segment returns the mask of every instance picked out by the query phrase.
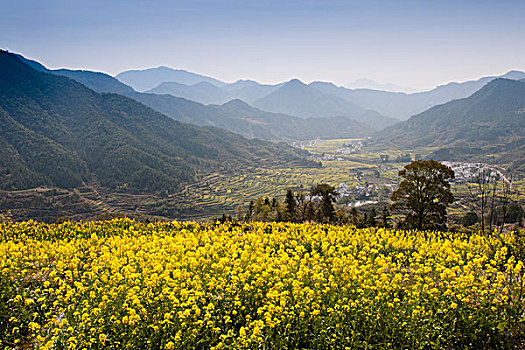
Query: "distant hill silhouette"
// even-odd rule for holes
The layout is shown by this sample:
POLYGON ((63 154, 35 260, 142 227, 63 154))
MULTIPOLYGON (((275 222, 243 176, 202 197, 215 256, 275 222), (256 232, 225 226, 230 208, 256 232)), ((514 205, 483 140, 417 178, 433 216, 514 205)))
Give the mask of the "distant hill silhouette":
POLYGON ((416 89, 408 87, 402 87, 394 84, 388 83, 379 83, 373 80, 369 79, 358 79, 358 80, 345 84, 345 87, 351 89, 370 89, 383 91, 411 93, 416 91, 416 89))
POLYGON ((186 85, 193 85, 202 82, 206 82, 219 87, 223 86, 227 84, 216 79, 183 70, 160 66, 160 67, 141 70, 131 70, 120 73, 116 76, 118 80, 132 87, 138 91, 144 91, 152 89, 164 82, 174 82, 186 85))
POLYGON ((296 79, 293 79, 269 95, 255 101, 253 105, 258 108, 269 111, 288 114, 298 116, 304 118, 325 118, 343 116, 351 118, 366 124, 377 130, 389 125, 395 124, 396 120, 382 116, 378 113, 371 113, 355 104, 333 95, 324 93, 296 79))
MULTIPOLYGON (((278 141, 293 141, 320 138, 337 138, 370 136, 374 130, 362 123, 343 117, 325 119, 313 118, 304 119, 283 114, 277 114, 258 110, 239 100, 233 100, 223 106, 218 105, 206 106, 188 99, 175 97, 169 94, 140 93, 107 74, 82 70, 74 71, 65 69, 55 70, 49 70, 37 62, 18 56, 23 61, 39 68, 40 71, 59 75, 66 76, 81 83, 94 91, 101 93, 113 92, 132 98, 176 120, 200 126, 215 126, 238 133, 246 137, 278 141)), ((255 88, 264 88, 268 87, 252 82, 237 82, 228 87, 234 91, 255 88)), ((167 87, 174 85, 188 87, 177 83, 165 83, 167 87)), ((196 85, 210 85, 207 83, 200 83, 196 85)))
POLYGON ((212 84, 206 82, 202 82, 192 85, 187 85, 174 82, 164 82, 152 89, 145 92, 149 93, 164 94, 169 94, 176 97, 181 97, 205 104, 221 104, 231 100, 238 99, 251 103, 256 100, 267 95, 276 90, 284 84, 268 85, 263 85, 253 81, 238 81, 233 83, 224 85, 220 88, 212 84))
MULTIPOLYGON (((411 116, 422 112, 436 105, 442 104, 453 100, 468 97, 491 81, 499 77, 489 76, 478 80, 459 83, 453 82, 440 86, 428 91, 408 94, 399 92, 395 92, 381 91, 369 89, 355 89, 353 90, 342 87, 338 87, 331 83, 321 82, 314 82, 309 85, 327 94, 333 95, 350 102, 354 103, 362 108, 375 110, 383 115, 404 120, 411 116)), ((511 71, 500 77, 515 80, 525 78, 525 72, 511 71)))
POLYGON ((200 82, 190 86, 174 82, 164 82, 152 89, 145 92, 147 93, 164 94, 169 94, 178 97, 184 98, 205 104, 222 104, 230 100, 230 93, 214 85, 207 82, 200 82))
MULTIPOLYGON (((324 94, 326 98, 314 97, 312 93, 304 92, 296 96, 295 102, 289 102, 277 96, 288 90, 287 88, 276 95, 269 96, 291 82, 271 85, 264 85, 252 80, 240 80, 234 83, 228 84, 213 78, 189 72, 160 67, 159 68, 140 71, 130 71, 129 75, 141 82, 143 78, 148 80, 149 88, 136 88, 140 91, 148 90, 155 93, 167 93, 205 104, 221 104, 234 99, 240 99, 262 110, 295 115, 301 117, 318 117, 322 114, 332 116, 345 116, 364 122, 356 111, 360 109, 376 111, 380 115, 399 120, 406 120, 411 116, 422 112, 436 105, 467 97, 477 91, 489 82, 499 77, 515 80, 525 79, 525 72, 512 71, 500 76, 488 76, 475 80, 458 83, 452 82, 427 91, 411 93, 384 91, 400 89, 390 84, 380 84, 367 80, 357 81, 352 87, 361 87, 352 89, 344 87, 340 87, 328 82, 313 82, 308 85, 324 94), (194 86, 204 81, 214 86, 218 89, 199 87, 194 86), (171 82, 182 84, 170 89, 158 85, 171 82), (312 100, 306 102, 301 97, 312 97, 312 100)), ((367 124, 377 129, 390 124, 387 120, 373 120, 367 124)), ((128 83, 120 74, 116 76, 122 81, 128 83)), ((133 82, 129 81, 129 85, 133 87, 133 82)))

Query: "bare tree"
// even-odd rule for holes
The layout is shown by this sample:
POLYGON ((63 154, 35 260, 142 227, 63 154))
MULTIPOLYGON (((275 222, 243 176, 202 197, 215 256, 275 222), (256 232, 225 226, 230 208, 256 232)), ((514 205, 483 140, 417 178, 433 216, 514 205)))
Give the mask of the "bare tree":
MULTIPOLYGON (((505 222, 506 221, 509 207, 510 202, 511 203, 513 195, 512 187, 512 174, 511 172, 509 179, 502 178, 501 201, 501 219, 499 229, 500 234, 503 230, 505 222)), ((518 193, 515 194, 519 197, 518 193)))
POLYGON ((488 196, 490 188, 490 177, 489 179, 490 172, 487 172, 485 168, 479 171, 478 175, 475 179, 475 183, 473 187, 467 181, 467 186, 474 205, 479 213, 479 215, 481 226, 481 231, 485 233, 485 215, 486 209, 488 202, 488 196))

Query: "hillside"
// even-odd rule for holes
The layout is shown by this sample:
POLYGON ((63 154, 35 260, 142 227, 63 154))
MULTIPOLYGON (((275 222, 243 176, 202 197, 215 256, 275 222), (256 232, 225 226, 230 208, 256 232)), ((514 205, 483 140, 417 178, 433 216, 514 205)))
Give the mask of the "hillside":
MULTIPOLYGON (((370 89, 349 89, 342 87, 338 87, 331 83, 321 82, 312 82, 310 86, 324 93, 333 95, 366 109, 371 109, 376 111, 383 115, 405 120, 414 115, 422 112, 436 105, 442 104, 454 100, 468 97, 480 89, 488 83, 499 77, 489 76, 473 81, 468 81, 460 83, 453 82, 440 86, 428 91, 408 94, 407 93, 382 91, 370 89)), ((501 78, 516 80, 525 78, 525 73, 518 71, 511 71, 501 76, 501 78)))
POLYGON ((365 124, 343 117, 321 118, 300 118, 278 113, 266 112, 253 107, 240 100, 234 100, 220 106, 208 106, 216 111, 217 115, 222 115, 225 117, 219 119, 224 125, 215 124, 219 127, 225 127, 226 123, 229 129, 248 137, 254 137, 271 140, 285 140, 289 141, 300 140, 309 140, 317 138, 346 138, 367 136, 372 134, 373 130, 365 124), (229 116, 229 121, 225 118, 229 116))
POLYGON ((319 137, 328 138, 361 137, 371 135, 374 131, 365 125, 349 118, 339 117, 326 119, 320 118, 309 118, 305 119, 284 114, 267 112, 255 108, 240 100, 234 100, 222 105, 212 105, 206 106, 193 101, 168 95, 163 95, 140 93, 134 93, 126 95, 142 103, 165 114, 176 120, 202 126, 212 126, 229 130, 249 138, 257 138, 276 141, 288 141, 314 139, 319 137))
POLYGON ((132 93, 134 90, 130 87, 120 82, 114 78, 104 73, 83 70, 79 70, 57 69, 59 70, 48 71, 48 73, 65 76, 77 81, 87 86, 98 93, 112 93, 125 94, 132 93))
POLYGON ((205 104, 222 104, 230 100, 231 94, 214 85, 207 82, 202 82, 192 85, 186 85, 175 82, 164 82, 153 89, 146 91, 146 93, 163 94, 169 94, 178 97, 180 97, 205 104))
POLYGON ((222 104, 230 100, 239 99, 244 101, 250 103, 273 92, 279 88, 282 84, 272 85, 263 85, 253 81, 247 81, 239 80, 239 81, 219 87, 204 81, 198 83, 193 85, 187 85, 175 82, 164 82, 152 89, 146 91, 146 93, 165 94, 169 94, 176 97, 180 97, 204 104, 222 104))
POLYGON ((363 109, 359 107, 338 98, 320 93, 297 79, 293 79, 269 95, 259 99, 253 103, 254 106, 268 111, 279 113, 284 113, 305 118, 310 117, 315 117, 319 118, 345 115, 359 115, 363 113, 363 109))
MULTIPOLYGON (((107 74, 96 72, 81 70, 74 71, 65 69, 49 70, 36 61, 28 60, 21 56, 16 56, 28 64, 37 67, 39 71, 68 77, 81 83, 96 92, 108 92, 117 93, 134 99, 178 121, 201 126, 214 126, 238 133, 248 138, 256 138, 275 141, 293 141, 319 138, 340 138, 369 136, 373 133, 373 129, 363 123, 344 117, 338 117, 326 119, 314 118, 305 119, 282 114, 266 112, 254 108, 239 100, 233 100, 223 106, 217 105, 205 106, 199 103, 183 98, 178 98, 168 94, 140 93, 107 74)), ((255 88, 266 88, 270 86, 260 85, 254 82, 237 82, 227 86, 233 91, 238 91, 255 88)), ((166 83, 167 86, 178 85, 188 87, 185 85, 174 83, 166 83)), ((202 86, 209 83, 198 83, 202 86)))
POLYGON ((327 118, 344 116, 365 123, 374 129, 378 130, 384 127, 395 123, 394 119, 382 116, 377 113, 373 114, 357 105, 335 96, 321 92, 307 85, 296 79, 293 79, 269 95, 255 101, 253 105, 258 108, 272 112, 288 114, 305 118, 327 118))
POLYGON ((449 102, 445 104, 436 106, 382 132, 377 142, 382 142, 400 147, 411 148, 425 146, 434 146, 442 148, 434 156, 444 159, 449 158, 459 159, 469 154, 476 155, 482 155, 500 153, 501 161, 511 160, 509 154, 517 153, 518 157, 513 160, 521 159, 525 140, 525 84, 520 82, 506 79, 497 79, 492 81, 470 97, 449 102))
POLYGON ((68 78, 36 71, 13 55, 2 51, 0 57, 0 140, 1 147, 0 168, 0 188, 5 189, 18 189, 44 185, 68 188, 79 186, 94 175, 103 186, 114 189, 151 192, 176 190, 181 182, 193 181, 196 171, 233 171, 245 166, 265 164, 311 164, 303 158, 305 153, 285 145, 255 140, 250 141, 238 135, 219 129, 197 127, 175 121, 129 98, 115 94, 99 94, 79 83, 68 78))
POLYGON ((139 70, 131 70, 119 73, 116 78, 123 83, 132 87, 138 91, 144 91, 152 89, 165 82, 174 82, 186 85, 193 85, 202 82, 207 82, 213 85, 220 87, 225 85, 225 83, 213 78, 182 70, 161 66, 161 67, 139 70))
POLYGON ((37 61, 29 59, 17 54, 12 54, 35 70, 46 73, 57 75, 64 76, 77 81, 98 93, 112 93, 125 94, 134 92, 134 89, 129 86, 122 83, 109 75, 104 73, 85 70, 76 70, 64 69, 50 70, 37 61))

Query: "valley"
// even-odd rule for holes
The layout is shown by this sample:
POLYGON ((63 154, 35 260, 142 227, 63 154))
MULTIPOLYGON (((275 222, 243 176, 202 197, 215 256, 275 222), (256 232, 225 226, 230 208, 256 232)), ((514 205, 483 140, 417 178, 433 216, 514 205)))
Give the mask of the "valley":
MULTIPOLYGON (((421 159, 435 151, 437 147, 423 147, 407 150, 390 149, 379 152, 367 149, 367 139, 342 139, 317 140, 302 143, 303 149, 308 151, 313 164, 322 163, 322 167, 250 166, 241 167, 235 174, 225 172, 197 173, 195 182, 183 184, 175 193, 164 195, 145 193, 128 193, 124 191, 110 191, 95 180, 73 191, 54 188, 38 188, 21 191, 1 191, 0 212, 9 212, 10 217, 16 220, 32 218, 52 222, 68 219, 83 220, 128 216, 139 220, 162 221, 177 219, 184 220, 210 220, 224 214, 237 217, 240 211, 244 212, 249 203, 262 196, 284 200, 287 188, 306 193, 318 183, 327 183, 339 190, 338 207, 350 210, 353 206, 366 213, 372 208, 382 208, 388 203, 392 191, 399 181, 397 173, 412 159, 421 159), (349 153, 353 145, 363 143, 365 149, 349 153), (42 206, 50 209, 42 211, 42 206)), ((466 183, 459 173, 460 179, 453 183, 453 191, 456 201, 449 209, 449 214, 453 220, 459 220, 463 214, 473 209, 469 204, 472 200, 466 183)), ((513 185, 521 203, 525 204, 525 181, 514 174, 513 185)), ((504 167, 485 166, 489 169, 505 171, 504 167)))
POLYGON ((525 1, 338 1, 64 1, 2 1, 0 21, 0 350, 273 350, 502 349, 525 350, 525 20, 525 1))
MULTIPOLYGON (((411 94, 352 90, 321 82, 306 84, 296 79, 271 87, 252 81, 241 81, 229 84, 189 72, 166 68, 141 71, 116 76, 133 85, 129 86, 109 75, 97 72, 64 69, 50 70, 36 61, 2 51, 0 72, 5 79, 0 84, 0 123, 2 127, 0 157, 1 216, 16 220, 35 219, 53 222, 68 219, 85 220, 126 215, 141 220, 208 220, 224 215, 236 217, 261 196, 283 200, 287 189, 306 194, 319 183, 326 183, 338 189, 337 208, 346 211, 355 208, 367 212, 374 208, 376 212, 386 206, 399 181, 397 173, 410 161, 427 158, 462 164, 482 162, 508 176, 513 172, 513 185, 519 201, 523 202, 523 178, 525 166, 523 154, 525 127, 522 111, 525 107, 525 85, 519 81, 494 77, 436 88, 430 95, 445 91, 437 101, 446 102, 399 122, 366 108, 364 93, 377 94, 375 101, 379 107, 382 95, 393 94, 398 98, 416 98, 420 93, 411 94), (152 89, 152 85, 185 90, 186 84, 207 87, 209 91, 229 91, 230 95, 237 90, 252 89, 259 97, 248 99, 253 105, 238 99, 219 105, 206 105, 170 94, 173 90, 152 89), (476 88, 480 89, 468 97, 463 95, 476 88), (348 96, 361 96, 353 103, 348 96), (151 89, 145 93, 136 90, 151 89)), ((471 198, 465 181, 455 181, 453 187, 457 200, 448 210, 455 221, 470 210, 469 202, 471 198)), ((517 79, 524 75, 520 72, 510 72, 503 77, 517 79)))

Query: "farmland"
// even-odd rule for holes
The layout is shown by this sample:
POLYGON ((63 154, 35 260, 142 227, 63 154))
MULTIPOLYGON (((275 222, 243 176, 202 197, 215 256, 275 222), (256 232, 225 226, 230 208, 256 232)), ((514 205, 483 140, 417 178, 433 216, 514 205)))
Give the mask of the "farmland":
POLYGON ((0 224, 0 295, 0 336, 2 348, 105 349, 135 348, 148 349, 226 349, 323 348, 347 349, 426 348, 512 348, 519 345, 525 335, 523 307, 525 303, 523 259, 523 232, 491 235, 425 232, 312 224, 258 223, 240 224, 201 224, 193 222, 140 223, 125 218, 111 221, 46 224, 31 222, 0 224))
MULTIPOLYGON (((381 187, 395 186, 398 181, 398 171, 412 159, 423 157, 432 152, 434 148, 421 148, 407 151, 391 150, 376 151, 360 150, 354 153, 344 153, 352 145, 362 141, 354 139, 339 139, 337 140, 318 140, 304 143, 303 147, 311 153, 313 158, 322 163, 322 167, 270 167, 262 165, 258 167, 245 167, 238 173, 217 173, 197 174, 197 181, 183 185, 180 191, 166 196, 109 191, 98 184, 95 180, 74 191, 39 188, 25 191, 4 192, 4 204, 0 199, 0 210, 11 210, 15 219, 35 217, 50 221, 54 221, 64 218, 84 219, 112 215, 125 215, 140 219, 161 220, 177 218, 187 220, 198 220, 216 217, 224 213, 236 216, 240 205, 246 207, 250 201, 254 201, 261 196, 275 197, 282 200, 288 187, 298 191, 307 191, 318 183, 327 183, 334 186, 344 182, 349 186, 372 184, 376 193, 381 187), (388 156, 388 161, 382 161, 381 157, 388 156), (42 210, 43 205, 50 209, 42 210)), ((454 195, 459 199, 450 209, 450 214, 458 217, 468 210, 471 199, 467 186, 463 184, 453 184, 454 195)), ((522 200, 525 189, 523 179, 514 179, 515 188, 522 200)), ((387 191, 382 200, 389 196, 387 191)), ((379 198, 372 196, 375 201, 379 198)))

